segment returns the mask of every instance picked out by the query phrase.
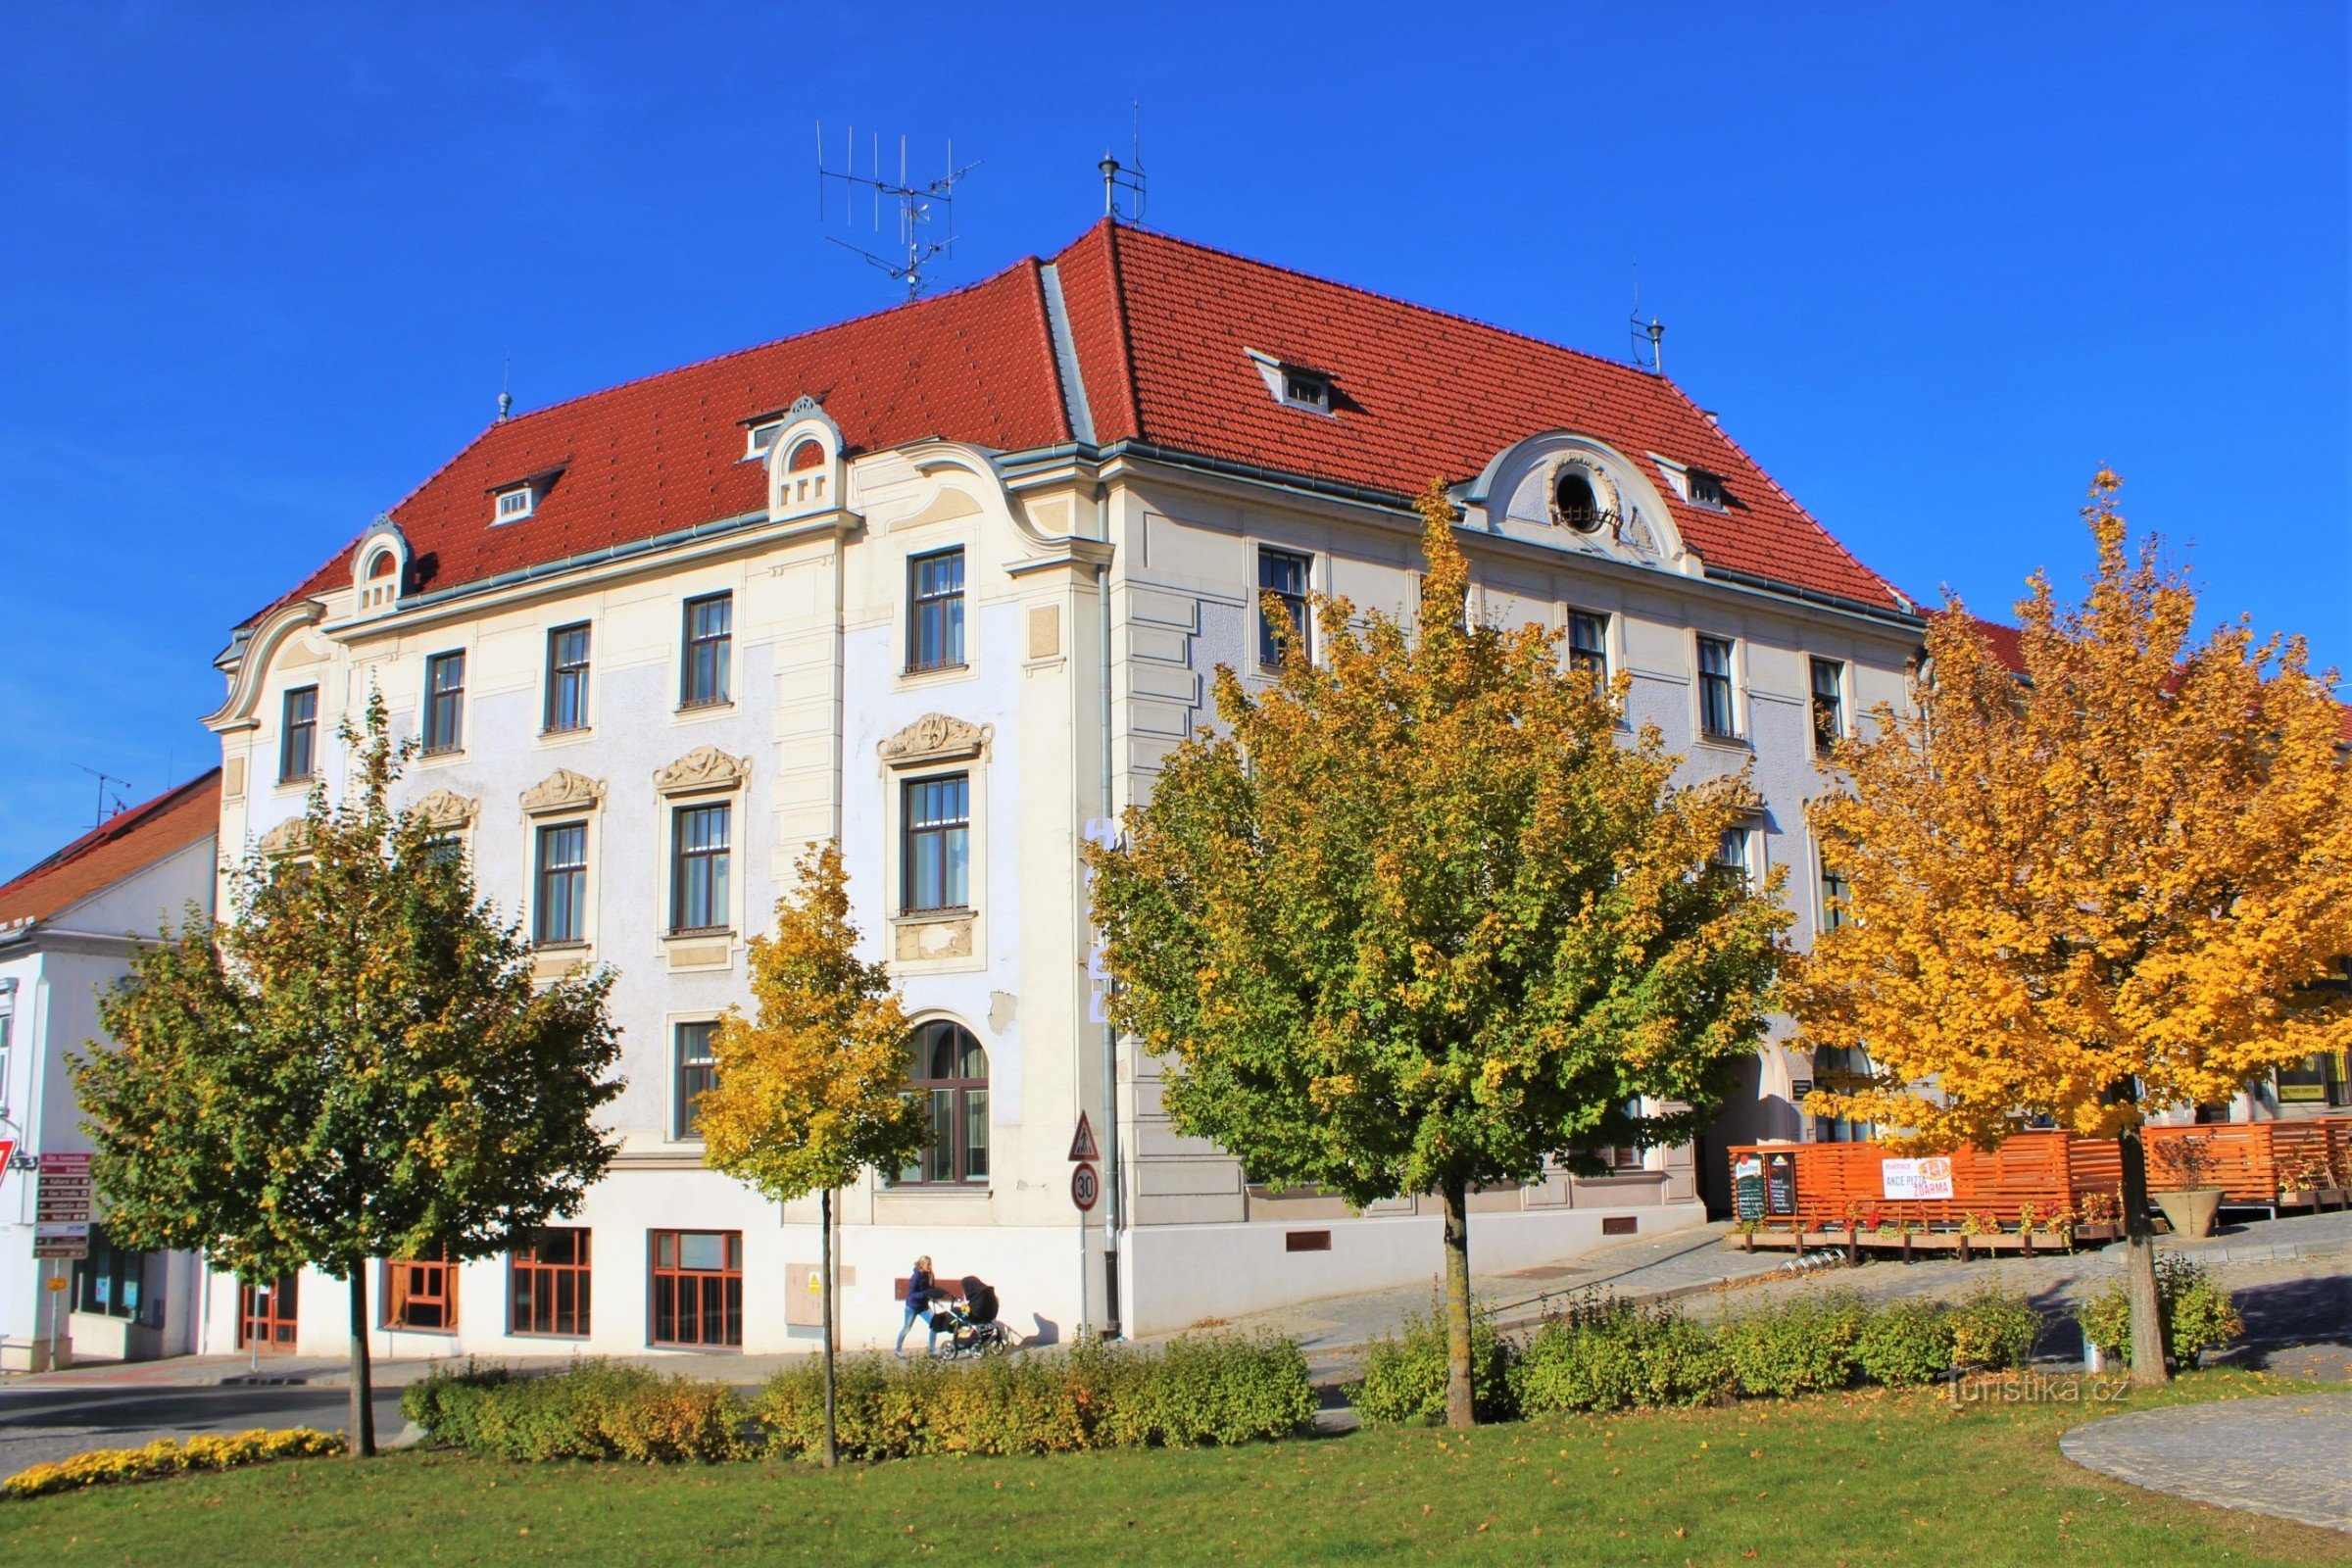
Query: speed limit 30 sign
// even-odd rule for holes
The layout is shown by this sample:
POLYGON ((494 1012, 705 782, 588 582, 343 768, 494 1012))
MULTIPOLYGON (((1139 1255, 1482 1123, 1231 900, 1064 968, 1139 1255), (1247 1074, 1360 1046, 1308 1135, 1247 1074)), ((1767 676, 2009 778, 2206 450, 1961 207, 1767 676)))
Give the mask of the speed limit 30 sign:
POLYGON ((1090 1211, 1100 1199, 1100 1180, 1096 1165, 1082 1161, 1073 1167, 1070 1185, 1070 1196, 1075 1206, 1082 1211, 1090 1211))

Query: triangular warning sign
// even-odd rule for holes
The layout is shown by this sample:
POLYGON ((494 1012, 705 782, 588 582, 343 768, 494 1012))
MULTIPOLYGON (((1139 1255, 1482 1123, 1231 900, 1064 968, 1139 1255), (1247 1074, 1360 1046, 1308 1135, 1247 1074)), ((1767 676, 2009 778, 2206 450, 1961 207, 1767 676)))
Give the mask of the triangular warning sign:
POLYGON ((1088 1114, 1082 1109, 1067 1157, 1071 1161, 1095 1161, 1101 1158, 1088 1114))

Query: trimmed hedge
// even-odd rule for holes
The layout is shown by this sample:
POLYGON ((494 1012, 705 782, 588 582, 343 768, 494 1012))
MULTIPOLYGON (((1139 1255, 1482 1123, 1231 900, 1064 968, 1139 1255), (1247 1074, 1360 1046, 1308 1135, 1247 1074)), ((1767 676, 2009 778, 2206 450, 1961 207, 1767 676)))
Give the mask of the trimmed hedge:
MULTIPOLYGON (((987 1357, 959 1364, 869 1354, 841 1357, 836 1362, 837 1440, 844 1457, 871 1460, 926 1453, 1029 1454, 1120 1446, 1222 1445, 1288 1437, 1311 1425, 1317 1404, 1296 1344, 1282 1338, 1186 1337, 1156 1351, 1088 1343, 1060 1352, 987 1357)), ((728 1387, 602 1360, 582 1361, 561 1373, 530 1378, 494 1365, 433 1376, 404 1391, 403 1411, 437 1440, 488 1457, 515 1460, 566 1458, 669 1462, 812 1454, 822 1446, 822 1363, 812 1355, 777 1374, 748 1402, 728 1387)))
MULTIPOLYGON (((2192 1366, 2204 1349, 2221 1348, 2243 1332, 2243 1323, 2230 1296, 2205 1266, 2178 1253, 2160 1250, 2155 1259, 2165 1353, 2170 1361, 2192 1366)), ((2075 1311, 2086 1346, 2095 1346, 2106 1355, 2120 1359, 2129 1355, 2132 1314, 2126 1281, 2112 1280, 2100 1294, 2083 1301, 2075 1311)))
POLYGON ((24 1499, 98 1485, 154 1479, 196 1471, 218 1471, 275 1458, 336 1455, 347 1450, 344 1437, 305 1428, 272 1431, 259 1428, 232 1435, 198 1435, 183 1443, 164 1438, 139 1447, 91 1450, 55 1463, 32 1466, 0 1482, 0 1496, 24 1499))
MULTIPOLYGON (((2024 1364, 2043 1325, 2025 1298, 1986 1287, 1957 1305, 1907 1301, 1876 1307, 1845 1292, 1810 1297, 1728 1316, 1710 1329, 1670 1302, 1647 1306, 1588 1295, 1539 1324, 1520 1345, 1482 1320, 1474 1337, 1474 1390, 1481 1419, 1502 1419, 1550 1411, 1602 1411, 1641 1406, 1690 1406, 1744 1397, 1784 1397, 1839 1390, 1864 1381, 1894 1386, 1923 1384, 1951 1371, 1988 1370, 2024 1364)), ((1415 1314, 1399 1336, 1375 1342, 1368 1349, 1364 1379, 1349 1390, 1352 1405, 1367 1424, 1434 1422, 1444 1417, 1446 1344, 1436 1316, 1415 1314)))

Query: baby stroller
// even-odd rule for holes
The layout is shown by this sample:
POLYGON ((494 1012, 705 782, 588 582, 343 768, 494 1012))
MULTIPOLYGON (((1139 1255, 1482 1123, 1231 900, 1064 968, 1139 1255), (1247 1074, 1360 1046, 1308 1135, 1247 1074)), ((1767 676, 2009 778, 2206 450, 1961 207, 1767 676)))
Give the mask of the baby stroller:
POLYGON ((933 1327, 949 1336, 937 1352, 944 1359, 975 1358, 1010 1348, 1013 1342, 1010 1331, 997 1319, 999 1304, 995 1289, 976 1277, 965 1277, 961 1282, 961 1300, 945 1300, 933 1318, 933 1327))

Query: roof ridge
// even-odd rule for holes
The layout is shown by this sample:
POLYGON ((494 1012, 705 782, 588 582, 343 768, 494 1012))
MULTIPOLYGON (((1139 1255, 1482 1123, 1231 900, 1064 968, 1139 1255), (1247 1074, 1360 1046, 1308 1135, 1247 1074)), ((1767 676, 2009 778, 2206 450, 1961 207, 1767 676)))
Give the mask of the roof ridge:
POLYGON ((1463 313, 1385 293, 1378 289, 1252 256, 1236 250, 1105 218, 1097 221, 1115 229, 1178 248, 1200 252, 1260 269, 1335 288, 1431 316, 1466 324, 1497 335, 1576 357, 1642 380, 1674 383, 1661 372, 1650 372, 1629 363, 1463 313))

